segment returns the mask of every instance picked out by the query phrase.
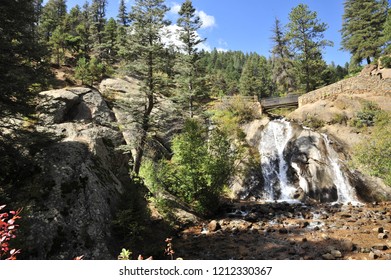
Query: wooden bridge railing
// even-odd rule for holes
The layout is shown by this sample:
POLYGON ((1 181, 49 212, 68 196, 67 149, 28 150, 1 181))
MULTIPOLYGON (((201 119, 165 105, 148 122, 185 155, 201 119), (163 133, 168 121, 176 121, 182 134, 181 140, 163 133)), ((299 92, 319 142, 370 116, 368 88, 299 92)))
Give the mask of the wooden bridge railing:
POLYGON ((289 95, 285 97, 270 98, 264 99, 263 98, 260 102, 262 107, 266 109, 288 106, 297 106, 298 104, 298 95, 289 95))

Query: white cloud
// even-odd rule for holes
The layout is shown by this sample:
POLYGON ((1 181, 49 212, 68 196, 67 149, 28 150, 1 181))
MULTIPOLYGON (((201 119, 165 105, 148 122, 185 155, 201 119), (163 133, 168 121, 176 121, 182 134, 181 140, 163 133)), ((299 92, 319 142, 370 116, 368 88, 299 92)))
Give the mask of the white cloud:
POLYGON ((228 49, 221 48, 217 48, 215 49, 219 52, 228 52, 228 49))
POLYGON ((170 12, 175 13, 173 14, 178 14, 181 8, 181 5, 177 3, 173 3, 173 6, 171 7, 170 12))
MULTIPOLYGON (((203 11, 201 10, 196 10, 196 15, 199 16, 202 22, 202 26, 201 27, 202 29, 211 28, 215 26, 216 26, 215 16, 209 15, 203 11)), ((171 5, 170 13, 177 15, 178 15, 179 12, 181 8, 181 4, 179 4, 175 2, 174 1, 171 5)))
POLYGON ((201 28, 211 28, 215 26, 216 24, 214 16, 212 16, 207 14, 203 11, 196 11, 196 13, 200 18, 202 22, 202 24, 201 28))
MULTIPOLYGON (((183 46, 183 42, 179 39, 180 33, 181 27, 180 27, 176 25, 171 25, 164 28, 161 33, 162 35, 162 41, 167 47, 169 46, 173 46, 179 48, 183 46)), ((203 42, 197 46, 199 50, 211 51, 211 48, 207 43, 203 42)), ((197 32, 197 39, 201 38, 197 32)))

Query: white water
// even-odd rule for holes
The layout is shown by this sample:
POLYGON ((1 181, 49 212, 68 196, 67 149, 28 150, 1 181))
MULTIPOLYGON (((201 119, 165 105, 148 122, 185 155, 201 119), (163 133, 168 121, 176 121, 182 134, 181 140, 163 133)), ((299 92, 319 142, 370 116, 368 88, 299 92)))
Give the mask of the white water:
POLYGON ((342 172, 341 167, 339 163, 339 159, 338 155, 331 145, 330 146, 330 141, 326 134, 322 134, 325 142, 329 160, 334 174, 333 178, 335 186, 337 186, 338 199, 337 203, 345 203, 350 202, 355 203, 359 203, 354 189, 350 184, 350 183, 346 176, 342 172))
POLYGON ((262 171, 265 183, 264 187, 266 200, 292 200, 292 195, 295 189, 288 181, 287 176, 288 165, 284 158, 284 150, 292 135, 292 128, 289 122, 282 120, 275 121, 271 121, 263 131, 261 136, 262 138, 259 148, 261 159, 262 171), (277 196, 275 189, 280 189, 281 193, 280 196, 277 196))
MULTIPOLYGON (((293 138, 293 130, 289 122, 282 120, 276 120, 270 122, 263 130, 261 136, 261 142, 259 146, 259 150, 261 157, 262 173, 264 180, 264 200, 273 200, 292 201, 293 195, 297 188, 288 179, 287 173, 289 166, 284 157, 284 152, 288 143, 293 138)), ((326 148, 328 165, 331 170, 333 182, 337 189, 338 199, 336 202, 341 203, 348 203, 346 202, 358 203, 357 197, 353 188, 346 177, 341 170, 338 155, 331 146, 329 140, 326 135, 322 135, 326 148)), ((299 185, 305 193, 309 193, 309 184, 306 178, 301 175, 300 167, 293 162, 291 166, 296 172, 299 179, 299 185)))

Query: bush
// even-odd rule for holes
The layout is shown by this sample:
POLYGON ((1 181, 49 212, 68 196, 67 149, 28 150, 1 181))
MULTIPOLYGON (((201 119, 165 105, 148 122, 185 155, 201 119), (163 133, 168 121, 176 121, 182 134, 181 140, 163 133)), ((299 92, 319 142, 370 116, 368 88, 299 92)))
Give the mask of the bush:
MULTIPOLYGON (((15 232, 18 226, 15 221, 20 218, 19 213, 20 215, 21 210, 17 210, 19 211, 0 212, 0 259, 15 260, 17 255, 21 250, 11 249, 9 244, 10 240, 15 238, 15 232)), ((4 209, 5 205, 0 206, 0 210, 4 209)))
POLYGON ((387 68, 391 68, 391 57, 389 56, 383 56, 385 57, 381 57, 380 59, 382 67, 387 68))
POLYGON ((307 116, 307 118, 303 121, 303 125, 307 127, 314 128, 312 129, 317 129, 323 127, 325 125, 324 121, 323 121, 319 119, 314 116, 307 116))
POLYGON ((390 139, 391 131, 391 126, 390 122, 391 118, 390 114, 381 114, 377 120, 377 123, 372 134, 371 133, 370 138, 357 145, 354 150, 353 161, 355 164, 367 173, 371 175, 383 178, 385 183, 389 186, 391 186, 391 137, 390 139))
POLYGON ((374 125, 376 120, 381 113, 382 115, 382 112, 380 108, 374 103, 373 102, 365 101, 363 104, 362 110, 358 112, 357 111, 356 117, 351 120, 349 124, 351 126, 358 128, 368 127, 374 125))
POLYGON ((173 151, 173 156, 171 160, 163 160, 157 164, 149 163, 142 166, 141 174, 152 193, 157 193, 161 190, 167 191, 177 196, 184 202, 189 204, 200 214, 206 215, 215 211, 219 205, 219 198, 233 171, 233 165, 235 156, 235 152, 231 150, 230 144, 225 134, 216 128, 212 131, 207 131, 197 120, 191 119, 186 121, 184 129, 182 133, 174 138, 172 147, 173 151))
POLYGON ((335 114, 332 119, 331 122, 333 124, 342 124, 340 125, 345 124, 346 126, 348 119, 348 117, 344 114, 335 114))

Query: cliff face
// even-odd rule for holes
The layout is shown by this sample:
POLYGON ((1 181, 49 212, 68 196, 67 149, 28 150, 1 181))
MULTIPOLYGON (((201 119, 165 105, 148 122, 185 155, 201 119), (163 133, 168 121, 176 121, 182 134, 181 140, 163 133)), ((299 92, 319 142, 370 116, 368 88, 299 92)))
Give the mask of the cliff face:
POLYGON ((22 127, 14 131, 30 130, 31 135, 36 135, 33 145, 28 148, 23 146, 25 158, 29 158, 30 172, 27 178, 21 178, 15 188, 13 199, 24 208, 22 214, 23 218, 18 237, 22 251, 21 258, 34 259, 71 259, 82 254, 88 259, 114 259, 112 239, 112 222, 122 194, 130 184, 128 165, 130 158, 115 148, 125 143, 122 133, 114 126, 115 117, 97 90, 86 88, 71 88, 49 91, 40 93, 41 101, 37 109, 38 122, 30 127, 22 127))

